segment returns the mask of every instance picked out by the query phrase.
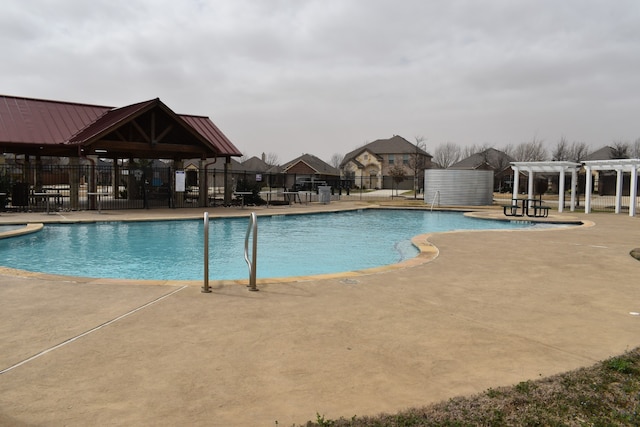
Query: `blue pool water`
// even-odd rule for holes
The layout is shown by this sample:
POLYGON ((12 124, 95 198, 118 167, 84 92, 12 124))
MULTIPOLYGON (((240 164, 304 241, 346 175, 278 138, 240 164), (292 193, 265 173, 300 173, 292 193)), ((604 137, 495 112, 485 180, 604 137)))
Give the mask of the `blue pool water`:
POLYGON ((0 233, 2 233, 19 229, 25 227, 25 225, 0 225, 0 233))
MULTIPOLYGON (((418 251, 410 242, 411 238, 421 233, 466 229, 505 229, 534 227, 530 224, 483 220, 465 217, 461 213, 408 210, 369 210, 305 215, 283 215, 258 218, 257 278, 298 276, 358 270, 396 263, 416 256, 418 251)), ((201 280, 203 276, 203 220, 179 221, 133 222, 109 222, 63 225, 47 225, 38 233, 0 240, 0 265, 36 272, 91 277, 168 280, 201 280)), ((209 275, 211 280, 248 278, 247 266, 244 260, 244 240, 248 224, 248 217, 240 218, 210 218, 209 275)))

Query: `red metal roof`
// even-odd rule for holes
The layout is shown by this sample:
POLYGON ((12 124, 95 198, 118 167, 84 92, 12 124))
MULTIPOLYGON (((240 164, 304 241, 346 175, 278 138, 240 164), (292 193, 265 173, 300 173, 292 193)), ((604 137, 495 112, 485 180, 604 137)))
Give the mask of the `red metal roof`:
POLYGON ((24 98, 5 96, 0 96, 0 143, 41 144, 62 144, 69 141, 70 137, 96 120, 112 108, 111 107, 24 98))
POLYGON ((219 129, 208 117, 184 115, 179 116, 188 123, 192 127, 211 142, 216 144, 220 148, 223 153, 228 153, 227 155, 239 156, 243 155, 219 129))
POLYGON ((116 127, 121 123, 134 115, 139 111, 143 110, 154 103, 154 99, 120 108, 111 109, 106 112, 100 117, 91 123, 69 139, 69 142, 79 143, 87 141, 92 139, 107 131, 116 127))
POLYGON ((101 136, 142 111, 158 105, 170 115, 181 121, 185 128, 189 127, 201 138, 210 143, 221 156, 241 156, 242 154, 216 126, 208 117, 176 114, 158 99, 143 102, 119 108, 76 103, 7 96, 0 95, 0 144, 13 146, 26 145, 78 145, 101 136))

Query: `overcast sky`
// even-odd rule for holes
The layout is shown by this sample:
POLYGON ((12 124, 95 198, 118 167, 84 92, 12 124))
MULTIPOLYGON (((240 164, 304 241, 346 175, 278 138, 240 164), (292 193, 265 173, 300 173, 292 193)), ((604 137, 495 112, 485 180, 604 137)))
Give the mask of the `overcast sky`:
POLYGON ((462 146, 487 143, 497 148, 541 138, 550 150, 562 136, 597 148, 619 140, 632 142, 640 137, 640 1, 634 0, 219 0, 47 0, 3 0, 0 15, 0 94, 117 106, 158 98, 178 113, 208 115, 246 156, 274 153, 282 163, 308 152, 328 161, 334 153, 343 154, 369 141, 399 135, 413 142, 418 135, 426 138, 427 152, 448 141, 462 146))

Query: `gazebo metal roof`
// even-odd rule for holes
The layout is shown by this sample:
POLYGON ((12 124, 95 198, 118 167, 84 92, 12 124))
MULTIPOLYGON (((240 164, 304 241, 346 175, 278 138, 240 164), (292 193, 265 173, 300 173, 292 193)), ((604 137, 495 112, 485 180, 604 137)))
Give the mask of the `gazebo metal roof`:
POLYGON ((66 102, 16 97, 0 95, 0 147, 5 152, 20 154, 67 157, 107 152, 109 156, 144 158, 194 158, 241 156, 242 154, 216 126, 208 117, 176 114, 158 98, 118 108, 66 102))

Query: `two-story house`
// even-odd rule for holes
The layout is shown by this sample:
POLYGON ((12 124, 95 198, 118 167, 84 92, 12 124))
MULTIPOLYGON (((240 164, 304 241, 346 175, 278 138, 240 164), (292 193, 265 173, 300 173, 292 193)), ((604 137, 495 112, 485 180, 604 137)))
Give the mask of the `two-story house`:
POLYGON ((406 180, 397 187, 401 189, 412 189, 415 182, 420 184, 422 180, 423 170, 432 168, 431 155, 416 145, 399 136, 395 135, 388 139, 379 139, 358 148, 346 154, 340 166, 343 179, 352 182, 351 186, 370 189, 390 188, 396 188, 390 172, 394 167, 398 166, 402 168, 406 174, 406 180), (418 176, 416 181, 416 172, 418 176))

